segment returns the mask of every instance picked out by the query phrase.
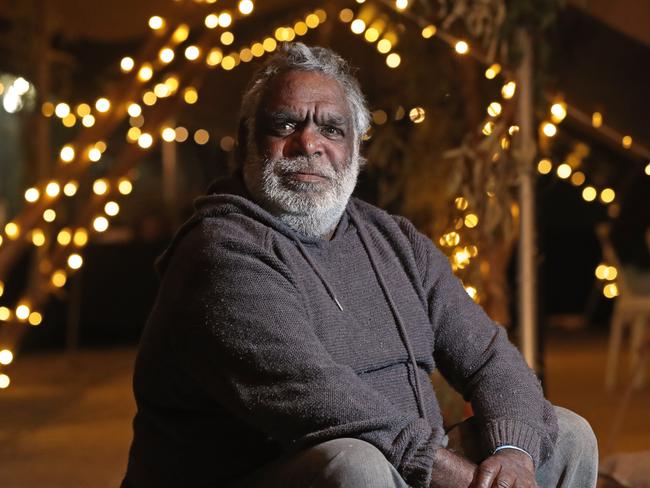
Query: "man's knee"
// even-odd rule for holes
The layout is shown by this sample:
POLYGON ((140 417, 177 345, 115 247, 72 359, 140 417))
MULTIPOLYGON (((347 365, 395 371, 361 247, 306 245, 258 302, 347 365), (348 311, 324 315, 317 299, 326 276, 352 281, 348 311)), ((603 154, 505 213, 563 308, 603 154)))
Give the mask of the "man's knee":
POLYGON ((349 488, 363 486, 370 486, 380 488, 392 488, 396 486, 390 464, 383 454, 374 446, 364 441, 351 438, 335 439, 322 444, 318 447, 327 451, 330 455, 329 460, 322 473, 322 483, 313 486, 332 488, 349 488))
POLYGON ((555 449, 562 453, 563 456, 575 460, 581 458, 589 460, 597 460, 598 456, 598 450, 596 437, 589 423, 581 416, 567 409, 555 406, 555 410, 558 421, 558 437, 555 449))

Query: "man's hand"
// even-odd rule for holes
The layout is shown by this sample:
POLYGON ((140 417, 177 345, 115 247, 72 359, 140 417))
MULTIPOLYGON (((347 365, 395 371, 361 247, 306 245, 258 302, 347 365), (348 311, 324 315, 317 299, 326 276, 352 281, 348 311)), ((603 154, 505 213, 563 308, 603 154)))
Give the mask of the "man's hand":
POLYGON ((433 466, 432 478, 430 488, 468 488, 471 484, 478 466, 467 459, 445 448, 440 448, 436 451, 433 466))
POLYGON ((537 488, 534 466, 532 460, 526 453, 513 449, 506 449, 499 450, 499 451, 486 459, 478 466, 474 480, 469 487, 472 488, 537 488))

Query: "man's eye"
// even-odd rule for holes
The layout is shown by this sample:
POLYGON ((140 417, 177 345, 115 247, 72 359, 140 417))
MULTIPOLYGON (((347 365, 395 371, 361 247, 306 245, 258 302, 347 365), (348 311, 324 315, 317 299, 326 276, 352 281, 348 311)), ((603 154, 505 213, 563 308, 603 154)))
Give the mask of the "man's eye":
POLYGON ((344 132, 340 129, 336 127, 330 126, 325 126, 321 129, 324 134, 325 134, 329 136, 342 136, 344 132))
POLYGON ((281 121, 283 122, 275 122, 272 126, 273 130, 279 132, 291 132, 295 127, 295 123, 286 121, 281 121))

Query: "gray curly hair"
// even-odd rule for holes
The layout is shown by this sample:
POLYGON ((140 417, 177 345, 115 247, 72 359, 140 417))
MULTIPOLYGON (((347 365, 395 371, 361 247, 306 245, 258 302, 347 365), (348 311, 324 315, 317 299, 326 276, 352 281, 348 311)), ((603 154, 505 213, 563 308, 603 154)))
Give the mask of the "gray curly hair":
MULTIPOLYGON (((355 147, 358 152, 362 135, 368 130, 370 123, 370 115, 365 98, 348 62, 330 49, 315 46, 311 47, 299 42, 281 44, 278 50, 254 75, 243 95, 240 113, 240 124, 244 124, 247 131, 249 144, 254 140, 255 120, 262 99, 271 81, 278 75, 293 70, 300 71, 319 72, 337 81, 343 89, 352 118, 354 135, 355 147)), ((240 147, 240 150, 247 151, 249 147, 240 147)), ((239 140, 240 146, 243 141, 239 140)))

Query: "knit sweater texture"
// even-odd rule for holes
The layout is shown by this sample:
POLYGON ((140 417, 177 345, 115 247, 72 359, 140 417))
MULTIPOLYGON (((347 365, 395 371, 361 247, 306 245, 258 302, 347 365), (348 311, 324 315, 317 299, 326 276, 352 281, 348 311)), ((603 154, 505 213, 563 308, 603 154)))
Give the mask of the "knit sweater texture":
POLYGON ((335 438, 352 437, 374 444, 412 487, 426 488, 430 482, 434 451, 444 443, 442 416, 428 376, 436 368, 471 403, 482 430, 483 449, 487 456, 499 445, 510 444, 527 450, 538 465, 550 455, 558 430, 551 404, 544 399, 539 383, 501 327, 492 322, 471 298, 451 271, 447 258, 408 221, 352 198, 331 240, 304 237, 252 202, 239 180, 231 180, 214 186, 195 202, 196 213, 181 227, 156 265, 162 279, 158 296, 142 336, 135 367, 134 388, 138 410, 134 420, 134 436, 123 487, 222 487, 238 480, 283 454, 335 438), (418 408, 418 384, 422 410, 418 408))

